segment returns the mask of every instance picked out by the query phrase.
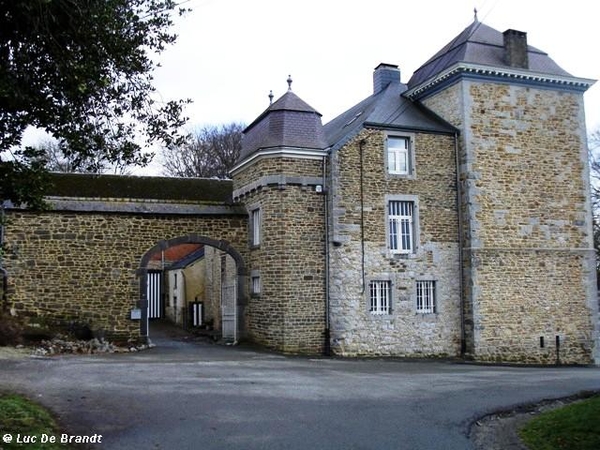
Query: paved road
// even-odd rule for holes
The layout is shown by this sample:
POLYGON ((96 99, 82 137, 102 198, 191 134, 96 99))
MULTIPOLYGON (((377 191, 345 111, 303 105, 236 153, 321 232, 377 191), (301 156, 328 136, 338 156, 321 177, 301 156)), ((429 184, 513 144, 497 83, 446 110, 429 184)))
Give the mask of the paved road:
POLYGON ((0 388, 10 388, 30 395, 54 410, 72 434, 85 435, 102 434, 102 444, 95 447, 108 450, 141 448, 174 450, 179 449, 328 449, 424 449, 463 450, 472 448, 467 436, 470 424, 475 418, 498 409, 549 398, 566 396, 582 390, 600 390, 600 368, 531 368, 482 366, 441 362, 408 362, 393 360, 348 360, 289 357, 246 349, 158 338, 156 348, 135 354, 122 354, 0 361, 0 388))

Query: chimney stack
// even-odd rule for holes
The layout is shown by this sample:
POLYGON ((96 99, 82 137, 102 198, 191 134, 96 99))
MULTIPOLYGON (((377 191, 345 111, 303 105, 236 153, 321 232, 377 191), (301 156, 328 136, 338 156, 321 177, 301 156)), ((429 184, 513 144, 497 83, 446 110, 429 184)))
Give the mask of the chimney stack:
POLYGON ((511 29, 507 29, 503 34, 504 38, 504 53, 505 63, 511 67, 528 69, 527 35, 527 33, 511 29))
POLYGON ((390 83, 399 84, 400 82, 400 70, 397 65, 381 63, 374 69, 373 78, 373 93, 377 94, 386 88, 390 83))

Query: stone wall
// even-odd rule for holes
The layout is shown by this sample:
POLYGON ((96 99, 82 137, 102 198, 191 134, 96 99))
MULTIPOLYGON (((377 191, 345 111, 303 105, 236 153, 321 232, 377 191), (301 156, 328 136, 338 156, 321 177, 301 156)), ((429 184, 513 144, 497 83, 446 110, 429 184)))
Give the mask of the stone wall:
POLYGON ((378 130, 365 130, 332 155, 332 185, 330 190, 332 215, 331 240, 331 329, 334 352, 344 355, 446 356, 458 356, 460 352, 460 277, 458 243, 458 222, 454 138, 446 135, 414 133, 415 174, 409 177, 389 175, 386 168, 385 132, 378 130), (392 255, 387 248, 387 198, 396 195, 408 195, 417 200, 418 237, 416 253, 409 255, 392 255), (385 315, 372 315, 369 311, 369 284, 370 280, 390 280, 392 284, 392 312, 385 315), (433 280, 436 284, 437 312, 432 314, 417 314, 416 309, 416 280, 433 280))
POLYGON ((556 335, 560 340, 559 353, 562 362, 588 363, 593 361, 597 346, 597 305, 592 237, 585 125, 582 94, 520 85, 464 80, 423 101, 425 105, 458 127, 462 127, 460 143, 461 188, 463 192, 461 203, 464 225, 465 282, 468 350, 475 359, 552 363, 556 357, 556 335))
POLYGON ((251 294, 247 310, 248 324, 252 340, 261 344, 284 352, 314 354, 323 352, 325 337, 325 270, 324 247, 325 237, 324 196, 316 191, 314 182, 322 173, 322 160, 283 158, 272 158, 254 162, 235 175, 234 189, 244 193, 237 199, 250 211, 259 208, 261 212, 261 242, 257 247, 250 244, 249 265, 250 278, 258 276, 260 280, 260 293, 251 294), (281 177, 281 183, 260 185, 251 190, 245 190, 249 185, 261 179, 276 174, 281 177), (299 178, 310 177, 309 184, 302 184, 299 178))
MULTIPOLYGON (((235 174, 233 181, 233 186, 234 192, 252 185, 262 179, 275 177, 295 177, 299 179, 307 177, 322 177, 322 161, 318 159, 307 159, 287 157, 262 157, 235 174)), ((282 184, 286 184, 284 178, 282 178, 282 184)))
MULTIPOLYGON (((201 275, 204 279, 204 290, 199 296, 199 301, 204 301, 204 308, 205 320, 212 323, 214 329, 221 329, 221 290, 223 285, 230 286, 237 283, 236 269, 236 264, 232 257, 223 251, 213 247, 205 246, 204 268, 205 272, 201 275)), ((247 234, 244 233, 244 239, 247 234)), ((244 286, 239 287, 244 289, 244 286)))
MULTIPOLYGON (((160 241, 188 235, 205 236, 217 240, 226 240, 243 255, 246 255, 247 217, 237 215, 174 215, 72 212, 57 210, 40 213, 35 213, 18 210, 8 210, 5 231, 6 250, 3 261, 8 273, 8 305, 12 313, 35 320, 54 320, 88 322, 94 330, 112 339, 138 338, 140 334, 140 323, 130 319, 130 312, 140 298, 139 281, 136 272, 145 253, 160 241)), ((104 209, 109 209, 110 201, 103 201, 104 209)))

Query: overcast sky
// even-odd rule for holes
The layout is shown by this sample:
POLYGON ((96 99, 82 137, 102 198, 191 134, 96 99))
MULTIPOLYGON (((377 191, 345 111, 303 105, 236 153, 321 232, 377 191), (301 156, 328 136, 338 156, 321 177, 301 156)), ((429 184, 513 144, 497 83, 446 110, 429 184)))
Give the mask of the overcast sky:
MULTIPOLYGON (((600 79, 600 62, 597 45, 598 16, 589 0, 550 1, 544 0, 426 0, 413 1, 383 0, 191 0, 184 4, 194 10, 176 21, 177 43, 159 56, 162 66, 155 75, 156 86, 164 99, 189 98, 194 102, 186 109, 192 126, 240 121, 248 124, 268 106, 268 94, 272 89, 276 99, 286 92, 288 75, 292 75, 294 92, 323 115, 323 124, 372 93, 372 70, 381 62, 400 65, 403 82, 407 82, 414 71, 473 21, 474 7, 478 9, 479 20, 502 32, 509 28, 527 32, 528 43, 546 52, 564 69, 578 77, 600 79)), ((600 127, 600 82, 585 93, 588 132, 600 127)))
MULTIPOLYGON (((176 20, 175 29, 180 38, 159 57, 162 66, 155 74, 155 84, 163 99, 189 98, 194 101, 186 110, 191 126, 238 121, 249 124, 269 105, 268 93, 271 89, 276 99, 286 92, 288 75, 292 75, 294 92, 323 115, 324 124, 372 93, 372 70, 381 62, 400 65, 403 82, 407 82, 414 71, 473 21, 474 7, 478 9, 479 20, 502 32, 509 28, 527 32, 528 43, 546 52, 564 69, 578 77, 600 79, 600 61, 597 36, 598 16, 593 2, 586 0, 552 1, 542 0, 291 0, 182 0, 193 11, 176 20)), ((600 82, 585 93, 588 132, 600 128, 600 82)), ((150 168, 135 173, 160 174, 160 165, 157 160, 150 168)))

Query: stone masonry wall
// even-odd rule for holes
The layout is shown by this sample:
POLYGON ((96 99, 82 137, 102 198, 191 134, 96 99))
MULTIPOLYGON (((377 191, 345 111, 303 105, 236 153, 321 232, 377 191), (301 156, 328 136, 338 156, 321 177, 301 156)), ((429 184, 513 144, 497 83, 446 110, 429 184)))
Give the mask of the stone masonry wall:
MULTIPOLYGON (((285 352, 314 354, 323 352, 325 322, 324 197, 311 186, 285 184, 272 186, 263 186, 245 195, 241 199, 250 214, 253 209, 261 208, 261 241, 259 246, 250 246, 249 263, 250 275, 260 275, 261 294, 251 294, 247 311, 248 328, 252 339, 262 345, 285 352)), ((319 161, 272 158, 263 160, 251 165, 235 176, 235 188, 243 187, 242 180, 248 183, 266 175, 305 176, 318 177, 321 173, 323 164, 319 161)))
POLYGON ((233 185, 234 191, 253 182, 263 177, 283 175, 299 177, 312 176, 320 177, 322 174, 322 161, 320 160, 285 157, 272 157, 257 160, 233 177, 233 185))
POLYGON ((556 336, 559 340, 558 356, 563 363, 591 363, 597 350, 597 303, 592 242, 586 145, 582 94, 506 84, 466 80, 424 101, 426 105, 457 126, 462 126, 461 149, 462 210, 465 224, 465 268, 469 278, 466 287, 469 351, 479 360, 552 363, 557 357, 556 336), (447 106, 449 102, 458 106, 450 111, 447 106))
POLYGON ((418 133, 414 134, 415 176, 407 178, 389 175, 386 168, 385 132, 377 130, 365 130, 333 155, 331 198, 332 215, 331 278, 331 327, 333 351, 343 355, 445 356, 458 356, 460 352, 460 275, 458 251, 458 215, 456 203, 456 181, 454 140, 452 136, 418 133), (410 195, 417 199, 418 233, 419 239, 415 255, 392 255, 387 248, 387 209, 386 198, 391 195, 410 195), (369 311, 369 284, 370 280, 390 280, 392 284, 392 312, 386 315, 372 315, 369 311), (433 280, 436 284, 437 312, 432 314, 416 314, 416 280, 433 280), (361 140, 363 154, 361 163, 361 140))
POLYGON ((16 315, 28 317, 32 320, 74 320, 89 323, 93 329, 111 339, 137 338, 140 333, 140 323, 130 319, 130 311, 139 299, 139 280, 136 275, 142 256, 159 241, 191 234, 226 240, 242 254, 246 256, 247 219, 243 216, 160 216, 156 215, 76 213, 55 211, 36 213, 8 210, 5 232, 6 252, 3 260, 9 276, 8 297, 9 307, 16 315))
POLYGON ((234 285, 237 281, 236 270, 236 264, 233 258, 225 252, 214 247, 206 246, 205 249, 203 280, 204 278, 204 289, 199 296, 199 300, 204 301, 204 308, 205 320, 212 323, 214 329, 221 330, 221 290, 223 285, 228 286, 234 285))

